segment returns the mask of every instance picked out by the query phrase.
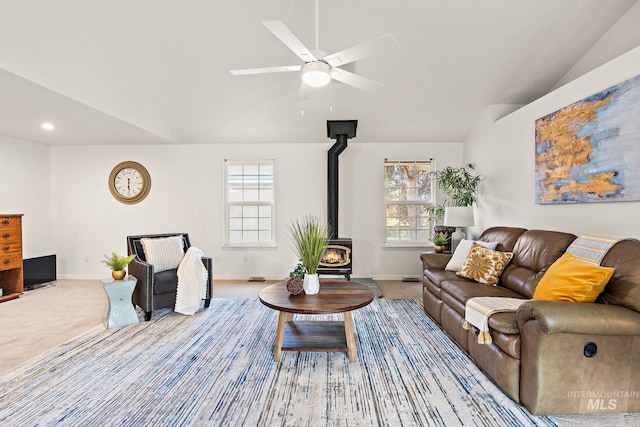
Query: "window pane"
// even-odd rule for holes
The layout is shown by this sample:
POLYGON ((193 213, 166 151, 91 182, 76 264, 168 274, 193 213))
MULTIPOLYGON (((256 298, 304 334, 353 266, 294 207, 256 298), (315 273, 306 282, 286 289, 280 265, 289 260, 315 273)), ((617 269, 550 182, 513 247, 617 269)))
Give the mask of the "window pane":
POLYGON ((262 189, 264 190, 260 190, 260 196, 259 200, 263 202, 271 202, 273 199, 273 191, 271 190, 266 190, 262 189))
POLYGON ((255 243, 259 242, 258 237, 258 233, 257 231, 253 231, 249 230, 251 231, 244 231, 243 236, 243 241, 249 243, 255 243))
POLYGON ((245 164, 244 167, 243 173, 245 176, 248 175, 258 175, 259 168, 259 164, 245 164))
POLYGON ((260 231, 259 234, 259 242, 266 243, 271 242, 272 238, 272 234, 271 231, 260 231))
POLYGON ((244 230, 258 230, 258 220, 255 218, 244 218, 242 224, 244 230))
POLYGON ((266 176, 269 175, 273 176, 273 164, 269 163, 270 164, 262 163, 259 168, 260 172, 260 175, 266 176))
POLYGON ((262 205, 260 206, 259 207, 259 217, 264 218, 271 218, 271 206, 267 205, 262 205))
POLYGON ((229 243, 268 243, 273 242, 274 234, 272 229, 273 225, 274 181, 274 161, 252 162, 226 162, 226 178, 225 182, 226 188, 227 216, 226 223, 228 228, 227 232, 229 243))
POLYGON ((243 234, 242 231, 230 231, 229 234, 229 238, 230 242, 236 243, 240 243, 243 241, 242 238, 243 234))
POLYGON ((259 221, 259 229, 262 230, 271 230, 271 219, 269 218, 260 218, 259 221))
POLYGON ((243 217, 258 217, 258 206, 243 206, 243 217))
POLYGON ((244 194, 244 201, 249 202, 256 202, 259 200, 258 197, 258 190, 256 189, 245 189, 244 194))

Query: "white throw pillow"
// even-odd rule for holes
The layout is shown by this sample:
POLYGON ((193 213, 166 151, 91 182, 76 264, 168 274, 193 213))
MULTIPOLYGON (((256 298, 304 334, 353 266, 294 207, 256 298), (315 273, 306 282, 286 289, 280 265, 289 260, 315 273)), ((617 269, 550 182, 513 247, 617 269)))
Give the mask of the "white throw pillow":
POLYGON ((182 235, 163 238, 142 238, 140 239, 145 255, 146 261, 154 266, 154 273, 156 273, 177 268, 184 257, 183 240, 182 235))
POLYGON ((497 242, 492 242, 476 241, 472 240, 462 239, 459 243, 454 252, 450 260, 446 266, 445 270, 457 272, 462 270, 462 268, 468 256, 472 246, 474 242, 475 243, 492 250, 496 250, 497 242))

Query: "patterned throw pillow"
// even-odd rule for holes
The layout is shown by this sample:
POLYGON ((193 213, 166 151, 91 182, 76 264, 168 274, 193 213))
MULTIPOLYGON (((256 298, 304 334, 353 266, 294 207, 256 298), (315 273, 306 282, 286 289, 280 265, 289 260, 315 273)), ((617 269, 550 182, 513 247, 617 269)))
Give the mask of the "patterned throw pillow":
POLYGON ((143 247, 146 261, 154 266, 154 273, 156 273, 177 268, 184 257, 183 240, 182 235, 178 235, 164 238, 141 238, 140 241, 143 247))
POLYGON ((512 258, 514 253, 496 251, 484 247, 478 244, 474 243, 462 268, 456 275, 476 281, 483 284, 496 286, 498 280, 504 269, 512 258))

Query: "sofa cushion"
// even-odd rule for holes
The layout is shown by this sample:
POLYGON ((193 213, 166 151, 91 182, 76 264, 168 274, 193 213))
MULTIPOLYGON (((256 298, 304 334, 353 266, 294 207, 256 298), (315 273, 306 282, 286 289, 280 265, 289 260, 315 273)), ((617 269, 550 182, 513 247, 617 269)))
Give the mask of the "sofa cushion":
POLYGON ((443 301, 451 306, 464 318, 466 301, 471 298, 476 297, 501 297, 522 298, 522 296, 510 290, 500 286, 482 286, 475 282, 469 280, 446 281, 441 284, 443 301))
POLYGON ((564 301, 587 303, 594 302, 602 291, 614 272, 614 268, 604 267, 581 260, 570 253, 566 253, 554 262, 549 268, 538 284, 533 296, 533 300, 564 301))
POLYGON ((171 269, 158 273, 154 274, 154 282, 153 291, 154 295, 159 295, 169 293, 175 293, 177 288, 177 269, 171 269))
POLYGON ((424 271, 424 276, 435 285, 439 287, 442 282, 449 280, 462 280, 453 272, 442 270, 430 270, 428 269, 424 271))
POLYGON ((461 270, 455 274, 459 276, 474 280, 480 283, 488 285, 496 285, 504 269, 514 255, 509 252, 502 252, 489 249, 479 244, 474 243, 464 264, 461 270))
POLYGON ((489 242, 498 242, 498 243, 495 249, 504 252, 513 252, 513 249, 519 237, 528 230, 523 228, 509 227, 492 227, 485 230, 478 238, 478 240, 489 242))
POLYGON ((537 284, 547 270, 558 258, 564 254, 567 248, 576 237, 575 235, 561 232, 541 230, 530 230, 523 233, 518 239, 513 249, 513 259, 502 275, 500 283, 504 286, 522 295, 526 298, 532 298, 537 284))
POLYGON ((476 243, 490 249, 494 250, 499 243, 495 242, 473 241, 475 240, 462 239, 459 243, 454 252, 451 258, 447 264, 445 270, 456 272, 461 270, 470 252, 473 243, 476 243))
POLYGON ((183 239, 181 235, 161 238, 142 238, 140 241, 144 250, 146 261, 154 266, 154 273, 158 273, 164 271, 177 268, 184 257, 183 239))

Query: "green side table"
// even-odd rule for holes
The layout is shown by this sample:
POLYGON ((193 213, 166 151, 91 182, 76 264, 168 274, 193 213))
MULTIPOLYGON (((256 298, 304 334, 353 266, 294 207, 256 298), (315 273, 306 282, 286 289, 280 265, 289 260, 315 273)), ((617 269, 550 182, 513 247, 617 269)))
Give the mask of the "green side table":
POLYGON ((106 328, 111 328, 123 326, 140 322, 132 301, 132 295, 137 282, 137 278, 129 275, 122 280, 115 280, 111 278, 101 280, 103 284, 103 288, 108 298, 108 305, 103 319, 103 323, 106 328))

